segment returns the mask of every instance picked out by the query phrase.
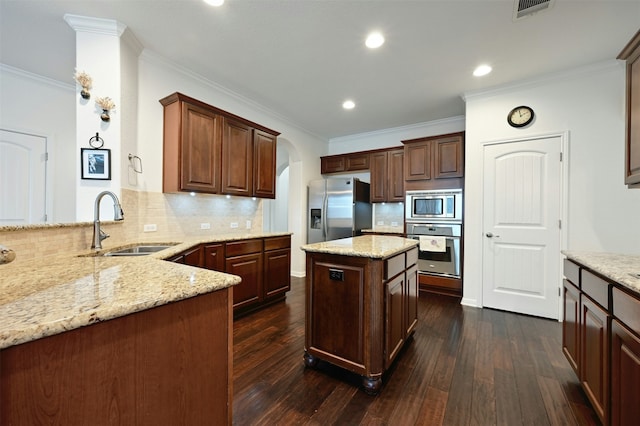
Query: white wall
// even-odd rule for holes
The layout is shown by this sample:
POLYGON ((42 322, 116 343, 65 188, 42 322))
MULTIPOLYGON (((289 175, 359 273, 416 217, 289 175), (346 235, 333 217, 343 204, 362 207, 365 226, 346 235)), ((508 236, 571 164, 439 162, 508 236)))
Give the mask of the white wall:
POLYGON ((159 100, 177 91, 280 132, 279 141, 286 141, 290 156, 289 231, 293 232, 292 241, 292 273, 299 275, 304 274, 305 266, 304 254, 298 248, 306 242, 306 182, 320 177, 320 165, 319 156, 327 154, 327 141, 305 131, 294 124, 253 102, 228 91, 212 82, 156 55, 152 52, 144 50, 140 58, 138 80, 138 117, 137 150, 144 163, 144 174, 138 177, 136 190, 162 192, 162 182, 163 109, 159 100))
POLYGON ((329 155, 369 150, 402 146, 402 140, 405 140, 457 132, 464 131, 465 127, 465 118, 461 116, 446 119, 427 122, 406 126, 386 129, 378 131, 358 134, 335 138, 329 140, 329 155))
MULTIPOLYGON (((48 218, 50 223, 75 221, 75 192, 76 186, 75 175, 80 155, 76 149, 75 118, 75 100, 76 92, 74 86, 48 79, 0 64, 0 128, 42 136, 46 138, 49 152, 48 173, 50 196, 48 209, 52 216, 48 218)), ((70 80, 74 71, 70 70, 70 80)))
POLYGON ((640 212, 640 190, 629 190, 624 185, 624 67, 620 62, 610 61, 560 74, 484 92, 473 93, 466 96, 465 226, 464 291, 463 303, 481 306, 483 229, 482 224, 482 143, 569 132, 569 155, 564 166, 569 168, 568 194, 566 194, 568 222, 566 249, 575 250, 617 252, 640 254, 640 222, 637 217, 640 212), (536 120, 527 128, 515 129, 508 126, 506 120, 507 112, 517 105, 529 105, 535 110, 536 120))

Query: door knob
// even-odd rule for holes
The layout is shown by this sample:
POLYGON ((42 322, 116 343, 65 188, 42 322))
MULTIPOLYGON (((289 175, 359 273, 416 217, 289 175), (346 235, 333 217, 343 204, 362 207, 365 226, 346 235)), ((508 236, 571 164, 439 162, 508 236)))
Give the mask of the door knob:
POLYGON ((497 235, 492 234, 494 233, 489 232, 487 234, 486 232, 486 237, 491 238, 496 237, 494 238, 498 238, 501 236, 497 235))

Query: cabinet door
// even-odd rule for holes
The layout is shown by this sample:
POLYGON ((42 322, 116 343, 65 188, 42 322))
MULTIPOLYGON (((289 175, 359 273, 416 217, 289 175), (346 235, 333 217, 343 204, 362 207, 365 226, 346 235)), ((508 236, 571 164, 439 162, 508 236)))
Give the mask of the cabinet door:
POLYGON ((435 179, 448 178, 463 177, 464 173, 464 165, 463 161, 464 157, 464 149, 461 135, 447 138, 434 140, 433 143, 434 158, 433 163, 433 176, 435 179))
POLYGON ((207 269, 223 272, 225 267, 224 246, 221 242, 216 244, 208 244, 204 246, 204 267, 207 269))
POLYGON ((611 342, 612 346, 611 357, 611 426, 637 424, 640 414, 640 339, 615 318, 611 325, 611 342))
POLYGON ((262 260, 262 253, 250 254, 226 258, 225 272, 231 274, 240 276, 243 282, 233 287, 233 303, 234 309, 246 307, 262 301, 262 273, 263 269, 262 260))
POLYGON ((344 363, 356 372, 360 369, 365 372, 365 313, 363 307, 365 279, 365 266, 353 265, 350 258, 345 258, 347 264, 341 264, 314 258, 310 259, 307 252, 307 270, 311 272, 311 279, 307 281, 308 289, 306 297, 307 302, 305 339, 307 348, 322 352, 332 362, 336 361, 344 363))
POLYGON ((400 202, 405 202, 404 181, 404 150, 402 149, 389 151, 387 153, 387 194, 386 201, 393 202, 395 201, 400 202))
POLYGON ((431 163, 432 159, 431 150, 431 141, 425 141, 421 142, 415 142, 404 145, 404 177, 406 181, 421 180, 427 180, 431 179, 431 163))
POLYGON ((418 281, 418 274, 417 265, 415 265, 406 271, 406 287, 405 291, 406 305, 406 334, 407 336, 412 333, 417 325, 418 317, 418 290, 419 286, 418 281))
POLYGON ((275 198, 276 194, 276 144, 277 138, 271 134, 258 130, 254 130, 253 142, 254 158, 253 181, 253 195, 262 198, 275 198))
POLYGON ((406 286, 405 281, 405 274, 400 274, 385 285, 385 317, 386 321, 385 328, 385 369, 389 367, 397 355, 403 344, 406 330, 405 323, 406 325, 404 308, 405 304, 404 290, 406 286))
POLYGON ((184 264, 191 266, 202 267, 203 263, 203 251, 201 246, 197 246, 184 252, 184 264))
POLYGON ((580 326, 579 322, 580 316, 580 291, 567 280, 563 280, 563 294, 564 308, 562 328, 562 343, 563 351, 571 366, 580 378, 578 361, 579 361, 579 337, 580 326))
POLYGON ((387 152, 378 152, 370 155, 370 196, 371 202, 383 202, 387 201, 387 152))
POLYGON ((245 124, 234 120, 225 118, 223 126, 222 151, 222 193, 227 194, 249 196, 252 194, 253 190, 252 186, 253 182, 253 145, 252 128, 245 124))
POLYGON ((265 252, 265 267, 264 278, 265 298, 269 298, 281 295, 290 290, 290 261, 291 249, 285 249, 275 250, 265 252))
POLYGON ((222 117, 206 109, 184 102, 182 109, 182 115, 181 158, 165 158, 164 161, 181 162, 180 189, 185 190, 218 193, 220 189, 221 172, 220 168, 221 160, 221 127, 222 117))
POLYGON ((326 174, 330 173, 343 172, 346 170, 345 161, 346 160, 345 156, 338 155, 336 156, 331 156, 321 157, 321 174, 326 174))
POLYGON ((608 413, 608 355, 609 351, 608 336, 608 316, 607 312, 585 295, 581 294, 581 310, 580 363, 580 378, 585 391, 601 421, 606 425, 608 413))
POLYGON ((625 183, 631 187, 640 185, 640 31, 638 31, 625 47, 618 57, 618 59, 626 60, 626 115, 625 119, 626 123, 626 154, 625 183))
POLYGON ((345 171, 360 171, 369 170, 370 166, 370 155, 366 153, 358 153, 346 155, 345 164, 345 171))

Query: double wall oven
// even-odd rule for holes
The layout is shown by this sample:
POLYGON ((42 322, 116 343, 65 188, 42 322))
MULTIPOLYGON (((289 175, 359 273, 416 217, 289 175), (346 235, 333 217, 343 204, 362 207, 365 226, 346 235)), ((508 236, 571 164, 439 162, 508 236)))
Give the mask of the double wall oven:
POLYGON ((406 233, 408 238, 419 240, 419 252, 418 269, 420 273, 435 275, 452 278, 461 278, 460 258, 461 250, 462 218, 462 202, 463 194, 462 189, 449 189, 446 190, 407 191, 405 209, 406 233))

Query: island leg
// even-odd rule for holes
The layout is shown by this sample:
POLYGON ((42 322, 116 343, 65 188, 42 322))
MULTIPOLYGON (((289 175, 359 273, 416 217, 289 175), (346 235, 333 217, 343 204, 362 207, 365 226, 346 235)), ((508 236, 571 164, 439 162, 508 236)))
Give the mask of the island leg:
POLYGON ((364 376, 362 382, 365 393, 372 395, 376 395, 378 394, 382 384, 382 380, 381 376, 372 377, 364 376))
POLYGON ((304 362, 306 367, 308 367, 313 368, 317 366, 319 359, 316 357, 310 354, 305 350, 304 355, 304 362))

